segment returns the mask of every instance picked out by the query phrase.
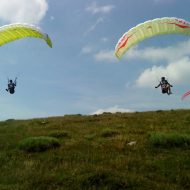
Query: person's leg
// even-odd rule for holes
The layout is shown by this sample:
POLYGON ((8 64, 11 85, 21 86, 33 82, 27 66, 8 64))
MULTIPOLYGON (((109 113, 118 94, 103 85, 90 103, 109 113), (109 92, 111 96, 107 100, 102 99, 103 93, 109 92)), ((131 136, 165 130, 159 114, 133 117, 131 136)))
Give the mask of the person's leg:
POLYGON ((171 89, 169 84, 167 87, 167 93, 168 95, 171 94, 171 89))
POLYGON ((167 93, 167 89, 166 88, 162 88, 162 92, 163 94, 167 93))

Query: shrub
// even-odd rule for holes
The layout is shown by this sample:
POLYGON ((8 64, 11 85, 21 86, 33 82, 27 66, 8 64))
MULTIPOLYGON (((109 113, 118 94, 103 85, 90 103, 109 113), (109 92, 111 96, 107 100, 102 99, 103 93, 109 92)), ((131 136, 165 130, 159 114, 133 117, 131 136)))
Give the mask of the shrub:
POLYGON ((163 112, 163 110, 156 110, 156 114, 157 113, 163 112))
POLYGON ((58 140, 58 139, 51 137, 39 136, 41 137, 30 137, 25 139, 21 141, 20 141, 19 145, 19 149, 23 150, 27 152, 40 152, 44 151, 48 149, 54 148, 60 146, 60 144, 58 140))
POLYGON ((11 122, 15 121, 15 119, 8 119, 4 122, 11 122))

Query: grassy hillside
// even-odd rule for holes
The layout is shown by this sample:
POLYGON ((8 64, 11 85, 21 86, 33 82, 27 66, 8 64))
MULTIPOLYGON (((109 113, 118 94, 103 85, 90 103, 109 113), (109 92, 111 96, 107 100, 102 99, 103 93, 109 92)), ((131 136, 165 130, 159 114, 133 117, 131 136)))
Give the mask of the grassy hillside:
POLYGON ((161 111, 154 112, 118 113, 114 114, 106 113, 99 115, 88 116, 74 115, 41 119, 23 120, 8 120, 0 123, 0 190, 65 190, 69 189, 74 190, 81 189, 94 190, 98 189, 109 190, 125 189, 140 190, 152 189, 157 190, 163 189, 174 190, 190 189, 190 110, 181 110, 161 111))

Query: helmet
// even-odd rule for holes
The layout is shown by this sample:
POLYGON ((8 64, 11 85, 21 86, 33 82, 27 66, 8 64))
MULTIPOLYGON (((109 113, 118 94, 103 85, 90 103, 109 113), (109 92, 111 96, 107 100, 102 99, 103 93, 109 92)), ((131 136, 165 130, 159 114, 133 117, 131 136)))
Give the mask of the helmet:
POLYGON ((12 80, 10 80, 10 83, 12 83, 12 80))
POLYGON ((165 81, 165 77, 161 77, 162 82, 164 79, 165 81))

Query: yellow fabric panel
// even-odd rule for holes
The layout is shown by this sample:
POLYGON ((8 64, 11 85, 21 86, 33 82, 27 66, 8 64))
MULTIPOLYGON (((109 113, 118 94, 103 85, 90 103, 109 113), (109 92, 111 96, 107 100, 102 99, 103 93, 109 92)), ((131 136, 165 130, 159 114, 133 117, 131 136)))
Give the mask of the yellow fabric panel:
POLYGON ((182 19, 180 19, 173 17, 165 17, 163 18, 159 18, 152 20, 147 21, 136 26, 125 33, 119 40, 115 48, 115 54, 117 58, 121 59, 127 50, 131 48, 131 47, 148 38, 159 35, 170 34, 175 34, 190 35, 190 23, 182 19))

